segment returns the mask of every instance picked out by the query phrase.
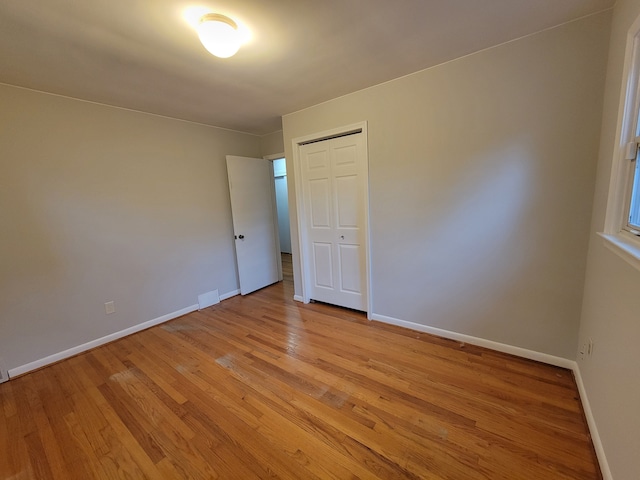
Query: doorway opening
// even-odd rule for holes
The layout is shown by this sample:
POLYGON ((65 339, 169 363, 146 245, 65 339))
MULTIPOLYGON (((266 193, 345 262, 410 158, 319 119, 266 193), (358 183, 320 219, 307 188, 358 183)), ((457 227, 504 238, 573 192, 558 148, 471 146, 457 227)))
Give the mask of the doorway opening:
POLYGON ((290 224, 289 215, 288 194, 286 165, 285 158, 279 158, 273 160, 275 190, 278 228, 280 245, 280 252, 283 254, 292 254, 291 245, 290 224))

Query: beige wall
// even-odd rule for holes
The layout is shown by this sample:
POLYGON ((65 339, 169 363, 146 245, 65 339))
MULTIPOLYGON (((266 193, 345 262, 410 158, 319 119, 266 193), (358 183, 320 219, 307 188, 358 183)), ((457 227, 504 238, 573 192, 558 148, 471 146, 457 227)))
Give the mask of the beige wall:
POLYGON ((637 479, 640 471, 640 384, 640 349, 637 344, 640 337, 640 271, 636 270, 603 246, 602 239, 595 234, 603 230, 618 118, 627 30, 640 14, 640 0, 619 0, 614 10, 605 95, 601 142, 590 245, 581 325, 578 346, 591 339, 595 342, 592 355, 577 361, 613 478, 617 480, 637 479))
POLYGON ((266 156, 284 153, 283 133, 282 131, 278 131, 273 133, 265 135, 260 138, 261 150, 262 156, 266 156))
POLYGON ((226 154, 260 156, 260 137, 0 85, 0 312, 0 355, 10 369, 198 303, 197 295, 216 289, 222 294, 238 289, 225 158, 226 154), (114 300, 117 313, 107 316, 104 312, 104 302, 114 300))
MULTIPOLYGON (((569 359, 575 358, 600 125, 610 19, 610 13, 602 13, 350 95, 283 117, 284 139, 288 163, 290 199, 295 199, 291 139, 361 121, 368 121, 372 292, 373 313, 507 344, 569 359)), ((295 205, 291 205, 296 293, 301 294, 295 205)))

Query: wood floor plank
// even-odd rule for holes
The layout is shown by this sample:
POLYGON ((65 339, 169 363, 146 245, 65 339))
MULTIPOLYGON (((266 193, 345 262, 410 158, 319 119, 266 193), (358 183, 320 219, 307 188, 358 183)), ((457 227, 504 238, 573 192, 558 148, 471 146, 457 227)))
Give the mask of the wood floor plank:
POLYGON ((144 478, 153 479, 158 477, 158 470, 142 448, 136 443, 135 439, 126 429, 119 419, 105 405, 105 417, 110 420, 110 425, 100 432, 109 450, 99 458, 101 464, 107 472, 111 472, 107 476, 111 478, 144 478))
POLYGON ((294 301, 290 257, 284 256, 282 269, 285 281, 244 297, 238 296, 0 385, 0 450, 0 478, 23 479, 322 479, 360 479, 505 480, 597 480, 601 478, 572 372, 463 343, 369 320, 361 313, 317 303, 305 305, 294 301))
POLYGON ((152 433, 152 425, 147 422, 146 419, 133 408, 128 406, 121 398, 126 394, 121 391, 116 391, 116 387, 108 384, 104 384, 99 387, 100 393, 106 400, 110 407, 114 411, 126 428, 135 439, 139 446, 143 449, 150 460, 155 464, 165 458, 165 453, 154 440, 152 433))
POLYGON ((40 436, 39 432, 34 432, 27 434, 24 438, 25 442, 33 470, 35 478, 46 480, 51 480, 54 478, 49 461, 45 452, 40 436))
POLYGON ((69 474, 59 445, 47 412, 44 408, 42 400, 44 398, 36 387, 38 376, 34 375, 27 379, 32 383, 32 391, 34 394, 29 397, 31 414, 37 429, 37 433, 28 434, 25 438, 32 462, 34 471, 40 471, 39 475, 43 478, 69 478, 69 474))
MULTIPOLYGON (((0 451, 5 452, 9 452, 9 441, 10 441, 7 415, 5 408, 0 408, 0 451)), ((0 472, 9 472, 12 477, 15 473, 13 470, 12 462, 8 455, 0 455, 0 472)), ((3 407, 4 399, 0 395, 0 407, 3 407)), ((8 388, 4 390, 8 393, 9 389, 8 388)), ((4 474, 8 477, 9 473, 4 474)))
POLYGON ((70 397, 64 397, 61 393, 60 385, 56 380, 60 366, 54 366, 47 369, 43 369, 22 378, 30 380, 38 387, 39 399, 43 410, 35 417, 38 431, 42 437, 46 455, 55 479, 74 479, 91 478, 90 470, 78 446, 74 441, 65 418, 74 408, 70 397))

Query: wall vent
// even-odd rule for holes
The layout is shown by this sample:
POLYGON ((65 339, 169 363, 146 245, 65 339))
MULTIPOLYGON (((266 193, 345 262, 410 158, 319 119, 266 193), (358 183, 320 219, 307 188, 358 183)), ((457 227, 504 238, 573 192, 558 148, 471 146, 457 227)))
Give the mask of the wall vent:
POLYGON ((198 296, 198 300, 199 310, 201 310, 210 306, 220 303, 220 300, 218 290, 216 290, 202 294, 198 296))

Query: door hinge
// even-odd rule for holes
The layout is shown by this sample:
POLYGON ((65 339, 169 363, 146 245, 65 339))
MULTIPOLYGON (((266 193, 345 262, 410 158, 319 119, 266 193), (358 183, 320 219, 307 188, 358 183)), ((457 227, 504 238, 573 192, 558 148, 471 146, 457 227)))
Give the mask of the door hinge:
POLYGON ((638 148, 638 142, 630 142, 625 145, 625 159, 630 160, 635 160, 637 156, 638 148))

